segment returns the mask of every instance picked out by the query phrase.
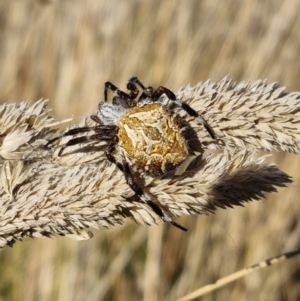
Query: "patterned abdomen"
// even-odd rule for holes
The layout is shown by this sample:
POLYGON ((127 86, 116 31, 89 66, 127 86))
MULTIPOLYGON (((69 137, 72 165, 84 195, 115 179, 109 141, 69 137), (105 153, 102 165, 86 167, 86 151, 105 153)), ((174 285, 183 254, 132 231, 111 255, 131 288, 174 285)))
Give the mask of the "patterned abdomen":
POLYGON ((130 109, 119 119, 118 126, 118 144, 121 151, 128 161, 132 164, 152 175, 160 175, 165 173, 169 170, 175 169, 179 165, 188 157, 188 149, 186 140, 184 136, 184 127, 180 118, 157 102, 150 104, 145 104, 130 109))

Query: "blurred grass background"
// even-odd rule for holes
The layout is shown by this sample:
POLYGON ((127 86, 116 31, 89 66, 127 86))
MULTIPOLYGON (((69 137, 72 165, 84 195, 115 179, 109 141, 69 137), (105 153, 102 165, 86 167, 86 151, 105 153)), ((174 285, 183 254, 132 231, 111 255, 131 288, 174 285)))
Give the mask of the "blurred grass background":
MULTIPOLYGON (((99 101, 103 99, 103 83, 109 79, 124 90, 127 79, 137 75, 147 85, 164 85, 176 91, 188 83, 195 84, 210 78, 215 81, 228 75, 236 81, 266 78, 288 86, 288 91, 300 91, 300 0, 281 1, 239 0, 219 1, 215 0, 163 1, 150 0, 106 1, 88 0, 84 1, 66 0, 56 1, 12 0, 0 2, 0 102, 18 102, 29 99, 35 101, 42 97, 51 99, 49 104, 57 120, 73 116, 75 123, 95 111, 99 101)), ((299 207, 299 160, 296 156, 277 154, 272 157, 284 171, 293 176, 295 181, 291 186, 269 196, 266 201, 246 204, 246 208, 236 208, 232 210, 219 210, 211 216, 180 217, 179 222, 190 230, 186 234, 166 225, 149 228, 126 221, 125 226, 94 231, 95 237, 89 241, 79 242, 63 239, 28 240, 0 252, 0 300, 58 300, 62 301, 127 300, 173 300, 195 289, 264 259, 296 248, 300 246, 299 207)), ((295 258, 280 265, 257 272, 200 299, 202 300, 300 300, 300 258, 295 258)))

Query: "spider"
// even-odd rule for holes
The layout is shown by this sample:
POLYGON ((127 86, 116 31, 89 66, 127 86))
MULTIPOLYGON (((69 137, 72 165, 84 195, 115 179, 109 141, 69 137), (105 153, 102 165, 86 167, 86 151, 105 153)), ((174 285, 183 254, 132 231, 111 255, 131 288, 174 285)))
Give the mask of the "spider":
POLYGON ((177 98, 173 92, 162 86, 156 89, 149 87, 145 87, 137 77, 132 77, 127 84, 128 93, 123 92, 110 82, 105 82, 104 95, 104 102, 99 103, 97 114, 89 117, 98 124, 95 126, 74 128, 53 139, 49 140, 44 148, 48 148, 50 144, 66 136, 73 136, 80 133, 93 132, 93 134, 70 139, 66 144, 62 146, 58 154, 60 156, 67 147, 94 140, 103 141, 108 141, 106 152, 107 159, 122 171, 129 186, 138 196, 141 202, 146 203, 161 219, 184 231, 188 230, 176 223, 161 207, 151 200, 150 196, 137 184, 131 171, 143 172, 152 176, 165 175, 168 171, 173 170, 186 160, 188 156, 188 142, 185 136, 185 125, 182 119, 170 109, 170 105, 163 105, 159 98, 164 94, 176 105, 184 110, 203 125, 213 139, 214 133, 204 119, 191 107, 177 98), (115 93, 112 103, 108 103, 108 90, 115 93), (142 89, 141 94, 138 87, 142 89))

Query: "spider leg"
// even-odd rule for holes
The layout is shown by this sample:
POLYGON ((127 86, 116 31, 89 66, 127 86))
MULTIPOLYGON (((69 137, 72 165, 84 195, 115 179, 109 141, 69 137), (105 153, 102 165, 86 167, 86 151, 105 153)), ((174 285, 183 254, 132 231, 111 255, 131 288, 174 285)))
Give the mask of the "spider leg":
POLYGON ((124 163, 123 161, 123 166, 125 178, 127 183, 134 192, 146 203, 147 203, 150 208, 165 222, 169 223, 178 228, 184 231, 187 231, 187 229, 178 224, 172 220, 172 218, 165 213, 159 206, 152 201, 148 194, 145 193, 139 185, 135 182, 130 170, 129 165, 126 161, 124 163))
POLYGON ((127 84, 127 88, 130 92, 129 93, 130 98, 134 99, 138 96, 139 92, 139 91, 134 83, 133 83, 129 81, 127 84))
POLYGON ((123 164, 117 162, 116 158, 112 154, 115 149, 115 145, 111 144, 108 148, 106 154, 107 157, 109 161, 113 163, 124 173, 125 179, 130 188, 140 197, 140 199, 148 205, 163 221, 169 223, 178 228, 184 231, 187 231, 187 229, 178 224, 172 220, 172 218, 165 213, 158 205, 153 202, 148 194, 144 193, 144 192, 140 186, 136 183, 133 177, 128 163, 124 159, 123 164))
POLYGON ((95 122, 100 124, 104 124, 103 123, 100 118, 96 115, 91 115, 90 118, 95 122))
POLYGON ((215 137, 213 131, 206 121, 190 106, 186 103, 176 98, 176 96, 173 92, 166 88, 162 86, 159 87, 159 88, 155 90, 152 96, 152 100, 156 101, 160 98, 162 94, 166 94, 167 97, 177 105, 187 112, 190 116, 195 117, 196 120, 203 125, 213 140, 215 137))
POLYGON ((115 135, 115 133, 110 131, 108 132, 103 132, 95 134, 90 136, 86 136, 74 138, 68 141, 60 150, 58 154, 58 156, 61 156, 63 152, 67 147, 82 143, 86 143, 93 140, 104 141, 110 141, 114 139, 115 135))
POLYGON ((124 172, 123 165, 117 161, 114 155, 113 154, 114 150, 115 152, 115 143, 111 143, 107 148, 106 152, 106 156, 109 161, 117 166, 119 170, 122 170, 120 171, 124 172))
POLYGON ((108 81, 109 82, 105 82, 104 95, 104 101, 107 102, 108 98, 108 92, 109 90, 114 92, 117 96, 116 95, 113 99, 113 104, 118 105, 120 105, 126 108, 133 107, 135 104, 134 100, 136 97, 138 93, 138 90, 134 87, 130 86, 131 90, 132 89, 129 94, 126 93, 118 89, 115 85, 108 81))
POLYGON ((140 86, 144 91, 146 88, 141 82, 138 78, 139 77, 133 77, 127 82, 129 83, 136 84, 140 86))
POLYGON ((59 136, 48 141, 44 147, 46 150, 49 146, 49 145, 62 138, 68 136, 72 136, 81 133, 85 133, 91 131, 99 132, 104 131, 111 132, 112 130, 114 131, 116 130, 116 126, 112 125, 96 125, 98 126, 90 127, 83 127, 71 129, 68 131, 60 135, 59 136))
POLYGON ((132 77, 129 81, 127 87, 129 89, 128 85, 130 84, 134 86, 136 88, 135 84, 136 85, 143 89, 143 93, 140 96, 137 102, 140 102, 148 98, 152 98, 154 91, 154 90, 151 86, 146 88, 142 83, 137 77, 132 77))
POLYGON ((176 100, 175 103, 188 113, 190 116, 195 117, 196 120, 201 124, 202 124, 213 140, 214 138, 215 140, 215 135, 213 131, 205 119, 198 114, 193 108, 186 103, 185 103, 180 100, 176 100))

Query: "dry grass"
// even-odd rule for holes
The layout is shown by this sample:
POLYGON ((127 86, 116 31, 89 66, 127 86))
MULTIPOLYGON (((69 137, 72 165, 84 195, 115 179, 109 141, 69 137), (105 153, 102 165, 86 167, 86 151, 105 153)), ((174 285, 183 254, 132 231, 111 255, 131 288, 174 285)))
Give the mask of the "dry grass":
MULTIPOLYGON (((254 80, 269 77, 269 82, 278 81, 289 86, 289 90, 299 91, 299 1, 210 1, 133 1, 129 2, 111 1, 107 4, 95 0, 77 1, 66 0, 44 3, 36 1, 9 1, 1 3, 0 52, 1 72, 0 76, 1 102, 19 103, 25 99, 50 98, 49 104, 57 120, 74 116, 74 124, 94 112, 98 101, 102 99, 104 81, 111 80, 122 88, 128 78, 137 74, 146 84, 167 86, 175 90, 189 82, 194 86, 201 80, 212 78, 213 83, 227 74, 239 82, 244 79, 254 80)), ((0 300, 129 300, 174 300, 193 290, 264 259, 296 248, 299 244, 299 208, 297 204, 299 192, 298 157, 292 154, 287 157, 277 154, 276 159, 280 169, 293 176, 295 183, 277 194, 269 194, 267 201, 248 203, 246 207, 232 210, 217 210, 214 216, 181 217, 179 222, 189 229, 188 235, 166 226, 143 227, 130 222, 126 226, 94 231, 96 237, 81 244, 70 240, 34 240, 29 243, 17 243, 13 250, 6 248, 1 253, 0 300)), ((275 93, 280 94, 280 89, 270 83, 268 93, 259 96, 249 89, 248 101, 243 101, 244 108, 239 108, 239 93, 232 98, 230 90, 219 98, 195 99, 190 101, 202 112, 205 108, 200 101, 206 102, 209 108, 205 113, 220 138, 216 146, 223 155, 208 157, 206 164, 212 168, 223 162, 228 169, 250 167, 271 166, 261 161, 261 155, 253 154, 252 145, 258 150, 282 150, 298 154, 297 125, 292 122, 297 115, 297 96, 283 95, 273 103, 275 93), (221 142, 226 142, 226 147, 248 147, 248 152, 236 152, 233 156, 222 152, 221 142), (235 121, 239 128, 228 127, 227 120, 217 120, 218 112, 226 113, 230 121, 235 121), (235 99, 234 111, 226 109, 227 99, 235 99), (261 98, 261 107, 254 111, 252 103, 261 98), (281 122, 293 125, 285 129, 281 122), (244 164, 252 158, 253 165, 244 164), (215 103, 209 107, 209 99, 215 103)), ((262 300, 299 299, 299 263, 295 260, 257 273, 206 296, 201 300, 262 300)), ((30 156, 36 154, 42 159, 40 164, 55 164, 66 167, 71 155, 52 161, 52 154, 37 151, 45 138, 29 140, 36 129, 27 127, 16 133, 31 142, 13 145, 3 153, 19 156, 18 150, 30 156), (35 148, 31 155, 29 146, 35 148)), ((11 165, 5 164, 5 170, 18 178, 17 182, 7 182, 5 195, 12 195, 28 176, 20 166, 11 170, 11 165)), ((147 178, 147 187, 159 196, 157 186, 166 184, 147 178)), ((87 164, 95 164, 101 169, 101 154, 97 153, 87 164)), ((200 137, 206 147, 214 148, 207 137, 200 137)), ((203 169, 199 168, 194 176, 201 178, 203 169)), ((102 181, 95 168, 94 181, 102 181)), ((70 227, 80 229, 75 218, 70 227)), ((90 159, 77 153, 80 160, 90 159)), ((196 133, 206 135, 201 127, 196 133)), ((181 214, 176 207, 174 213, 181 214)), ((42 193, 36 185, 36 192, 42 193)))
MULTIPOLYGON (((137 222, 149 225, 159 222, 159 218, 151 208, 135 199, 133 192, 126 183, 124 176, 115 165, 109 164, 105 155, 106 142, 101 142, 95 151, 95 143, 90 146, 91 150, 85 147, 83 152, 80 145, 70 148, 65 156, 57 156, 57 152, 46 150, 44 146, 56 130, 51 130, 54 120, 49 116, 44 101, 40 101, 30 106, 26 102, 19 105, 4 105, 0 107, 2 145, 0 151, 1 182, 0 247, 11 246, 17 240, 21 240, 25 237, 66 236, 79 240, 90 238, 91 234, 85 229, 120 224, 123 217, 131 217, 137 222)), ((293 150, 299 155, 297 146, 300 141, 299 119, 296 109, 300 100, 296 99, 300 94, 285 94, 281 88, 276 94, 270 87, 277 86, 258 83, 253 86, 244 84, 230 86, 230 80, 225 79, 212 85, 199 84, 194 88, 181 89, 177 97, 181 99, 188 98, 195 108, 200 105, 203 111, 203 117, 212 121, 213 128, 217 136, 216 140, 201 138, 201 147, 219 149, 219 154, 212 154, 204 157, 202 153, 191 157, 192 161, 179 173, 166 175, 161 178, 143 177, 143 187, 161 206, 174 215, 213 213, 218 207, 225 208, 263 198, 266 192, 276 191, 276 187, 282 187, 291 182, 290 177, 272 164, 266 164, 264 158, 255 158, 256 150, 262 148, 268 150, 273 148, 293 150), (255 117, 245 116, 249 110, 245 105, 250 105, 255 117), (234 141, 235 147, 230 149, 230 140, 234 141), (215 95, 209 102, 207 96, 215 95), (211 117, 204 115, 208 110, 211 117), (238 104, 235 95, 239 95, 238 104), (237 105, 241 111, 234 109, 237 105)), ((190 142, 196 152, 199 139, 190 142)), ((209 135, 203 130, 197 130, 198 136, 209 135)), ((82 123, 88 124, 89 118, 82 123)), ((63 145, 66 139, 60 139, 63 145)))
POLYGON ((196 299, 196 298, 212 292, 220 288, 249 274, 261 269, 274 265, 291 258, 300 254, 300 249, 296 249, 298 250, 291 251, 277 256, 272 258, 267 259, 259 263, 247 268, 241 270, 225 277, 217 280, 215 283, 207 285, 177 300, 178 301, 187 301, 196 299))

